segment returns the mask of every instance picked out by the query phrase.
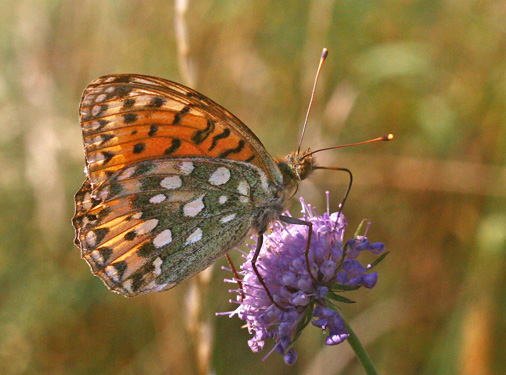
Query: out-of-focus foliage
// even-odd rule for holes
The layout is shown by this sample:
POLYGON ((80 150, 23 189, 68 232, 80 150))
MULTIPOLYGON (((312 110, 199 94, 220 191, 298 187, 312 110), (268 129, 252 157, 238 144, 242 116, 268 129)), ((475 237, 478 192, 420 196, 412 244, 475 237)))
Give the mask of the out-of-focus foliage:
MULTIPOLYGON (((185 18, 196 88, 229 109, 250 126, 273 154, 284 154, 296 148, 321 48, 331 50, 317 92, 304 145, 313 149, 363 140, 391 132, 396 134, 395 142, 320 153, 320 165, 349 167, 356 181, 344 211, 353 229, 364 217, 374 222, 369 236, 387 244, 390 255, 381 265, 380 279, 374 291, 354 296, 360 302, 344 310, 382 374, 495 374, 506 368, 505 272, 506 240, 506 6, 503 0, 379 1, 214 1, 191 1, 185 18)), ((73 195, 83 180, 83 153, 77 110, 82 90, 94 78, 107 73, 144 73, 180 81, 173 2, 128 0, 106 1, 9 0, 0 2, 0 374, 190 374, 199 372, 197 353, 209 350, 209 367, 219 374, 275 373, 279 374, 362 373, 346 344, 324 349, 324 336, 307 330, 296 344, 299 358, 293 368, 285 366, 280 355, 261 362, 261 355, 251 353, 246 342, 249 336, 239 320, 213 316, 216 311, 230 311, 228 287, 220 280, 228 274, 215 267, 210 284, 202 286, 197 303, 187 296, 193 281, 186 282, 169 292, 129 299, 111 293, 90 272, 73 243, 73 195), (211 347, 201 348, 206 334, 215 340, 211 347)), ((346 176, 330 171, 319 171, 298 190, 306 200, 324 211, 323 190, 331 190, 333 198, 341 195, 347 186, 346 176)))

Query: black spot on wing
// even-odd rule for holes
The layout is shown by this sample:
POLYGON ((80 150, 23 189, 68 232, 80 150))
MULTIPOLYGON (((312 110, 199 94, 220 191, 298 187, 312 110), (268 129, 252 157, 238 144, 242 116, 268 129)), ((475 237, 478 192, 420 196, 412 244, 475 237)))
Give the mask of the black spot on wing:
POLYGON ((107 133, 105 133, 100 135, 101 140, 101 144, 104 144, 105 143, 112 138, 114 138, 114 135, 107 133))
POLYGON ((116 83, 129 83, 133 80, 132 79, 131 75, 127 74, 124 74, 117 77, 116 78, 114 81, 116 83))
POLYGON ((91 197, 92 206, 94 207, 103 202, 102 201, 102 200, 94 198, 95 197, 91 197))
POLYGON ((212 120, 208 118, 207 121, 207 125, 205 129, 199 130, 194 133, 192 137, 192 141, 196 144, 201 144, 204 140, 208 138, 210 134, 214 131, 215 126, 215 122, 212 120))
POLYGON ((174 116, 173 125, 176 125, 180 123, 185 114, 189 112, 190 111, 190 107, 188 106, 186 106, 181 110, 174 116))
POLYGON ((147 258, 148 257, 156 251, 156 250, 152 242, 145 242, 144 244, 139 247, 138 254, 141 257, 147 258))
POLYGON ((85 215, 85 217, 90 221, 96 221, 98 219, 97 215, 91 214, 85 215))
POLYGON ((128 95, 133 89, 132 87, 126 86, 119 86, 115 89, 114 93, 118 98, 122 98, 128 95))
POLYGON ((145 149, 146 147, 145 143, 140 142, 135 145, 133 149, 133 153, 136 154, 142 153, 145 149))
POLYGON ((208 151, 209 151, 213 150, 216 146, 219 140, 227 138, 230 134, 230 129, 226 128, 225 128, 223 132, 213 137, 211 146, 209 147, 208 151))
POLYGON ((100 120, 99 121, 99 125, 97 129, 98 130, 100 130, 104 128, 109 122, 110 121, 102 119, 100 120))
POLYGON ((143 284, 143 276, 141 273, 137 273, 132 276, 132 280, 131 288, 134 293, 138 291, 139 289, 143 284))
POLYGON ((104 207, 98 214, 98 218, 102 219, 103 218, 107 216, 112 212, 112 208, 108 207, 104 207))
POLYGON ((195 98, 201 101, 204 100, 204 96, 198 93, 194 92, 188 92, 185 94, 189 97, 195 98))
POLYGON ((166 101, 166 99, 161 97, 154 97, 151 101, 147 106, 149 108, 158 108, 164 105, 166 101))
POLYGON ((127 241, 132 241, 137 235, 135 231, 136 230, 133 230, 129 232, 124 235, 124 239, 127 241))
POLYGON ((169 155, 169 154, 173 153, 178 150, 181 145, 181 140, 177 138, 174 138, 170 147, 167 148, 164 152, 165 155, 169 155))
POLYGON ((115 268, 118 273, 120 278, 122 277, 124 273, 127 268, 127 265, 125 261, 121 261, 113 263, 114 268, 115 268))
POLYGON ((136 100, 133 98, 126 98, 123 105, 123 109, 128 109, 132 107, 135 103, 136 100))
POLYGON ((219 155, 218 157, 221 158, 225 158, 229 155, 234 153, 238 153, 242 151, 244 147, 245 143, 245 141, 244 140, 240 140, 238 146, 235 148, 230 149, 226 150, 219 155))
POLYGON ((129 124, 134 122, 136 121, 138 117, 136 113, 126 113, 124 116, 124 120, 125 124, 129 124))
POLYGON ((104 158, 103 160, 103 164, 105 164, 109 163, 112 158, 114 157, 114 154, 110 152, 106 151, 101 152, 101 153, 104 158))
POLYGON ((150 129, 148 133, 148 137, 149 136, 151 137, 155 135, 158 130, 158 126, 154 124, 153 123, 150 127, 150 129))
POLYGON ((97 249, 100 254, 103 258, 105 263, 107 261, 111 255, 113 251, 110 247, 101 247, 97 249))
POLYGON ((101 242, 105 236, 109 233, 109 229, 104 227, 105 228, 98 228, 94 230, 94 233, 96 237, 96 242, 97 244, 101 242))

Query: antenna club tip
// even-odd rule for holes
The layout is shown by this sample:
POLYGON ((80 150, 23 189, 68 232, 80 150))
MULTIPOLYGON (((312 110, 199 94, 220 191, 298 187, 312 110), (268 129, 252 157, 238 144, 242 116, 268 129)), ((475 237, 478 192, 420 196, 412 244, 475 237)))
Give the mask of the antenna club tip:
POLYGON ((394 135, 390 133, 391 134, 388 134, 384 136, 383 135, 383 140, 385 141, 389 141, 394 139, 394 135))
POLYGON ((328 50, 327 48, 323 48, 322 54, 321 57, 322 59, 326 59, 328 55, 328 50))

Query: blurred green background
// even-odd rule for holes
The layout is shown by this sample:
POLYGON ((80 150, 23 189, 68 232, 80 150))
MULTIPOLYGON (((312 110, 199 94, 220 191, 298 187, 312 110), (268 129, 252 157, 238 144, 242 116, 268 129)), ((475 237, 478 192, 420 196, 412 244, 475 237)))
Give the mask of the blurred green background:
MULTIPOLYGON (((73 244, 73 196, 84 179, 82 139, 77 114, 81 92, 92 79, 107 73, 138 73, 154 75, 188 84, 184 69, 190 67, 193 87, 220 103, 248 124, 274 155, 282 155, 296 148, 321 48, 330 49, 317 92, 304 145, 313 149, 363 140, 392 132, 396 141, 321 153, 318 158, 320 165, 348 167, 354 172, 355 184, 344 211, 349 221, 350 235, 363 217, 372 220, 369 239, 386 243, 391 255, 379 266, 380 278, 375 290, 360 290, 351 297, 360 302, 343 310, 382 374, 503 374, 506 367, 506 271, 506 3, 501 0, 451 0, 233 1, 190 1, 186 14, 177 13, 174 1, 109 1, 3 0, 0 4, 0 374, 211 374, 363 374, 347 343, 325 348, 322 332, 309 326, 295 346, 300 359, 290 368, 276 352, 264 362, 260 360, 272 346, 255 355, 247 347, 248 333, 237 318, 215 317, 215 312, 231 310, 229 285, 221 281, 230 275, 215 265, 214 271, 167 292, 130 299, 109 292, 98 278, 93 277, 73 244), (189 48, 187 55, 177 52, 184 38, 174 30, 179 21, 186 28, 189 48)), ((335 211, 347 185, 346 175, 320 170, 302 184, 298 194, 323 211, 325 207, 324 190, 330 190, 335 211)), ((292 214, 301 210, 297 200, 292 200, 292 214)))

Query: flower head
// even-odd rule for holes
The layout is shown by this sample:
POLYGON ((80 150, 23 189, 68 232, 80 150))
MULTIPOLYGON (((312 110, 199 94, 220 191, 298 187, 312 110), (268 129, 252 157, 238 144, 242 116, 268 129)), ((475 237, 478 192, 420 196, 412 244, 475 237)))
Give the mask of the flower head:
POLYGON ((349 336, 343 320, 339 314, 336 302, 353 302, 337 294, 357 289, 362 286, 373 288, 378 278, 377 272, 370 272, 370 266, 365 267, 355 259, 363 252, 367 251, 378 254, 384 251, 384 245, 380 243, 370 244, 365 236, 357 236, 343 245, 343 236, 347 223, 342 213, 325 213, 321 216, 301 199, 303 219, 312 225, 312 234, 309 252, 307 254, 308 225, 285 224, 277 220, 272 226, 270 235, 265 235, 263 245, 256 263, 259 272, 272 297, 270 297, 255 273, 251 262, 255 253, 256 244, 247 245, 251 248, 250 254, 242 254, 246 260, 241 267, 242 280, 235 280, 240 286, 237 297, 239 306, 235 311, 227 313, 231 316, 236 315, 247 323, 248 330, 254 336, 247 342, 254 353, 263 350, 265 340, 270 339, 274 340, 274 349, 282 354, 286 364, 293 364, 298 357, 292 346, 304 327, 310 322, 327 333, 326 345, 335 345, 341 343, 349 336))

